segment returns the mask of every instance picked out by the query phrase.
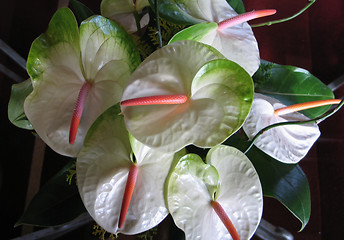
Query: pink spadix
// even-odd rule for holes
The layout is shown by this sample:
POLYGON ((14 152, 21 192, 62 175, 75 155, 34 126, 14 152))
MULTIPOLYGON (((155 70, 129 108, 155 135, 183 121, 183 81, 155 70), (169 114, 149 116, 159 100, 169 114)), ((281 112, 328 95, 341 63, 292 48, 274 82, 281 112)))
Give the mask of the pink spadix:
POLYGON ((241 14, 231 18, 225 20, 220 22, 218 25, 218 30, 222 30, 247 21, 262 17, 268 16, 272 15, 276 13, 276 10, 272 9, 267 9, 265 10, 260 10, 248 12, 241 14))
POLYGON ((118 228, 122 228, 124 225, 127 213, 131 200, 133 192, 135 187, 138 172, 138 168, 134 163, 130 168, 127 180, 123 197, 122 202, 119 220, 118 224, 118 228))
POLYGON ((212 207, 220 219, 223 223, 230 234, 232 236, 233 240, 240 240, 239 234, 237 232, 233 224, 227 215, 225 211, 220 204, 216 201, 212 201, 211 204, 212 207))
POLYGON ((73 116, 71 122, 69 136, 69 143, 72 144, 75 142, 75 137, 76 139, 77 132, 82 114, 86 100, 88 94, 91 87, 91 83, 85 82, 82 86, 79 93, 76 104, 74 109, 73 116))
POLYGON ((283 115, 295 112, 309 109, 322 106, 334 104, 338 104, 342 101, 339 99, 330 99, 328 100, 321 100, 308 102, 296 104, 274 110, 274 115, 280 116, 283 115))
POLYGON ((153 105, 172 104, 181 104, 186 102, 187 100, 187 96, 185 95, 157 95, 155 96, 150 96, 137 98, 125 100, 121 102, 121 106, 130 106, 149 105, 153 105))

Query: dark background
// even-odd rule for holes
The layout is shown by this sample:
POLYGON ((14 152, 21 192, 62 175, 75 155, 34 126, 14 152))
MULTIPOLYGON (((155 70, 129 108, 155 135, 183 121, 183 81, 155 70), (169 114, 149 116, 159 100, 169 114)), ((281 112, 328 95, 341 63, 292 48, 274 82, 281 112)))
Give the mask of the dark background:
MULTIPOLYGON (((307 69, 327 84, 344 74, 344 0, 318 0, 312 7, 300 16, 288 22, 254 29, 260 48, 261 58, 267 60, 281 64, 293 65, 307 69)), ((339 239, 344 225, 343 217, 344 213, 343 203, 344 199, 344 152, 343 148, 344 138, 343 123, 344 109, 334 116, 320 124, 322 134, 320 139, 300 165, 308 177, 312 196, 312 210, 310 222, 302 232, 298 232, 301 225, 296 218, 275 200, 266 198, 264 204, 264 211, 263 218, 278 226, 282 227, 293 233, 295 239, 339 239)), ((0 194, 1 238, 6 239, 20 236, 22 228, 13 228, 14 223, 18 220, 24 209, 35 139, 33 135, 28 131, 17 128, 10 123, 7 118, 7 105, 13 80, 0 73, 1 154, 0 167, 0 194)), ((0 38, 8 44, 26 59, 32 42, 37 36, 45 31, 51 17, 57 8, 58 0, 17 0, 7 1, 1 0, 0 5, 0 38)), ((307 4, 308 0, 243 0, 247 10, 271 8, 277 9, 277 14, 269 19, 279 19, 292 15, 307 4)), ((68 159, 60 157, 47 148, 40 181, 42 185, 55 173, 67 163, 68 159)), ((0 63, 16 73, 24 79, 28 78, 27 74, 10 59, 0 52, 0 63)), ((89 225, 67 235, 62 239, 82 239, 91 238, 92 226, 89 225)), ((99 12, 100 1, 82 1, 95 12, 99 12)), ((335 92, 336 97, 342 97, 344 93, 344 86, 335 92)), ((160 239, 165 239, 159 232, 160 239)), ((254 23, 264 21, 257 19, 254 23)))

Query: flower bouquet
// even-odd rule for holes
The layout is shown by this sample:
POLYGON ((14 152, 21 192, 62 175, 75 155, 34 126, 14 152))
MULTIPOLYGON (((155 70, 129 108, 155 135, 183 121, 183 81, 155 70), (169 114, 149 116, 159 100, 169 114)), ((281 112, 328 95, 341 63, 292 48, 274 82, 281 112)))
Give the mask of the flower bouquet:
MULTIPOLYGON (((103 231, 113 236, 143 234, 155 228, 170 214, 175 225, 185 233, 185 239, 250 239, 256 231, 262 217, 264 195, 276 198, 302 223, 301 230, 306 226, 310 216, 310 194, 307 178, 298 164, 306 155, 320 135, 318 124, 336 112, 343 104, 342 100, 334 99, 333 91, 305 69, 277 64, 260 59, 258 44, 247 21, 276 14, 274 9, 246 12, 241 0, 136 0, 103 0, 100 7, 101 15, 95 15, 87 7, 76 1, 71 1, 71 8, 59 8, 51 19, 48 29, 33 42, 27 60, 27 70, 31 79, 13 86, 9 107, 9 118, 16 126, 33 131, 55 152, 71 158, 71 162, 54 177, 35 197, 16 225, 27 224, 42 226, 54 226, 64 224, 87 212, 103 231), (43 205, 46 210, 37 214, 37 209, 43 205)), ((270 25, 284 20, 279 20, 261 25, 270 25)), ((315 2, 311 1, 301 12, 315 2)))

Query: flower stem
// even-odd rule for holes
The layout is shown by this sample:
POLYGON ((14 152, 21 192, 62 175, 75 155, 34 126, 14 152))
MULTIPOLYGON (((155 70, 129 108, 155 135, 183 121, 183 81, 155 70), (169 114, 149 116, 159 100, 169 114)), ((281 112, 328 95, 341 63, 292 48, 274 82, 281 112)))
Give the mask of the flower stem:
POLYGON ((220 204, 216 201, 212 201, 211 204, 212 207, 223 223, 233 239, 234 240, 240 240, 239 234, 237 232, 233 224, 227 215, 225 211, 220 204))
POLYGON ((251 27, 255 27, 268 26, 279 23, 285 22, 297 17, 298 16, 308 9, 310 6, 316 2, 316 0, 309 0, 309 2, 305 7, 295 14, 291 16, 286 18, 273 21, 271 21, 263 23, 252 25, 251 26, 251 27))
POLYGON ((91 87, 91 83, 85 82, 82 86, 79 93, 74 110, 71 122, 69 136, 69 142, 70 144, 74 144, 76 138, 77 132, 82 114, 86 100, 87 97, 90 89, 91 87))
POLYGON ((140 22, 140 18, 138 12, 135 10, 133 13, 134 16, 137 29, 137 31, 140 37, 142 37, 142 31, 140 22))
POLYGON ((265 9, 267 10, 262 10, 247 12, 236 16, 225 20, 220 22, 218 25, 218 30, 222 30, 247 21, 262 17, 268 16, 272 15, 276 13, 276 10, 272 9, 265 9))
POLYGON ((328 105, 334 104, 338 104, 342 101, 339 99, 330 99, 326 100, 321 100, 308 102, 291 105, 287 107, 280 108, 275 110, 274 113, 275 115, 279 116, 295 112, 305 110, 312 108, 328 105))
POLYGON ((158 8, 158 0, 154 0, 155 9, 156 19, 156 23, 158 38, 159 42, 159 46, 161 49, 163 45, 162 42, 162 35, 161 33, 160 22, 158 8))
POLYGON ((122 228, 123 227, 125 222, 126 216, 131 200, 133 192, 135 187, 138 172, 138 168, 134 163, 130 168, 129 173, 127 179, 126 185, 123 197, 122 202, 119 220, 118 224, 118 228, 122 228))
POLYGON ((149 105, 153 105, 172 104, 181 104, 186 102, 187 100, 187 96, 185 95, 159 95, 155 96, 143 97, 125 100, 121 102, 121 106, 130 106, 149 105))
POLYGON ((323 121, 334 114, 335 113, 344 105, 344 100, 341 100, 341 101, 337 107, 331 111, 319 117, 312 119, 304 121, 298 121, 282 122, 270 125, 260 130, 254 137, 250 142, 250 144, 244 153, 246 154, 251 148, 253 145, 256 139, 265 132, 273 128, 281 126, 292 125, 299 125, 304 124, 315 123, 317 124, 323 121))

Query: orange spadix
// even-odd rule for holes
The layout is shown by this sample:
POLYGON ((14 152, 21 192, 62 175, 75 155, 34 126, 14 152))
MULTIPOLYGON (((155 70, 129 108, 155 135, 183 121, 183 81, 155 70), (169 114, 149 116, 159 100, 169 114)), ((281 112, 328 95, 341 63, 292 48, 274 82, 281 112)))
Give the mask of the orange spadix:
POLYGON ((225 211, 220 204, 216 201, 212 201, 211 204, 212 207, 219 217, 220 219, 223 223, 234 240, 240 240, 239 234, 237 232, 233 224, 227 215, 225 211))
POLYGON ((86 100, 88 94, 91 87, 91 83, 85 82, 82 86, 79 93, 74 110, 71 122, 69 136, 69 142, 70 144, 74 144, 76 138, 77 132, 82 114, 86 100))
POLYGON ((125 100, 121 102, 121 106, 133 106, 148 105, 152 105, 171 104, 181 104, 186 102, 187 100, 187 96, 185 95, 157 95, 155 96, 150 96, 137 98, 125 100))
POLYGON ((124 193, 123 197, 122 202, 119 220, 118 227, 118 228, 122 228, 124 225, 127 213, 131 200, 135 186, 138 173, 138 168, 134 163, 130 168, 128 176, 124 193))
POLYGON ((322 106, 334 104, 338 104, 342 101, 339 99, 330 99, 326 100, 320 100, 302 103, 292 105, 278 109, 274 110, 274 114, 278 116, 279 116, 295 112, 309 109, 322 106))
POLYGON ((272 15, 276 13, 276 10, 274 9, 267 9, 265 10, 260 10, 248 12, 241 14, 231 18, 225 20, 220 22, 218 25, 218 30, 222 30, 247 21, 262 17, 268 16, 272 15))

